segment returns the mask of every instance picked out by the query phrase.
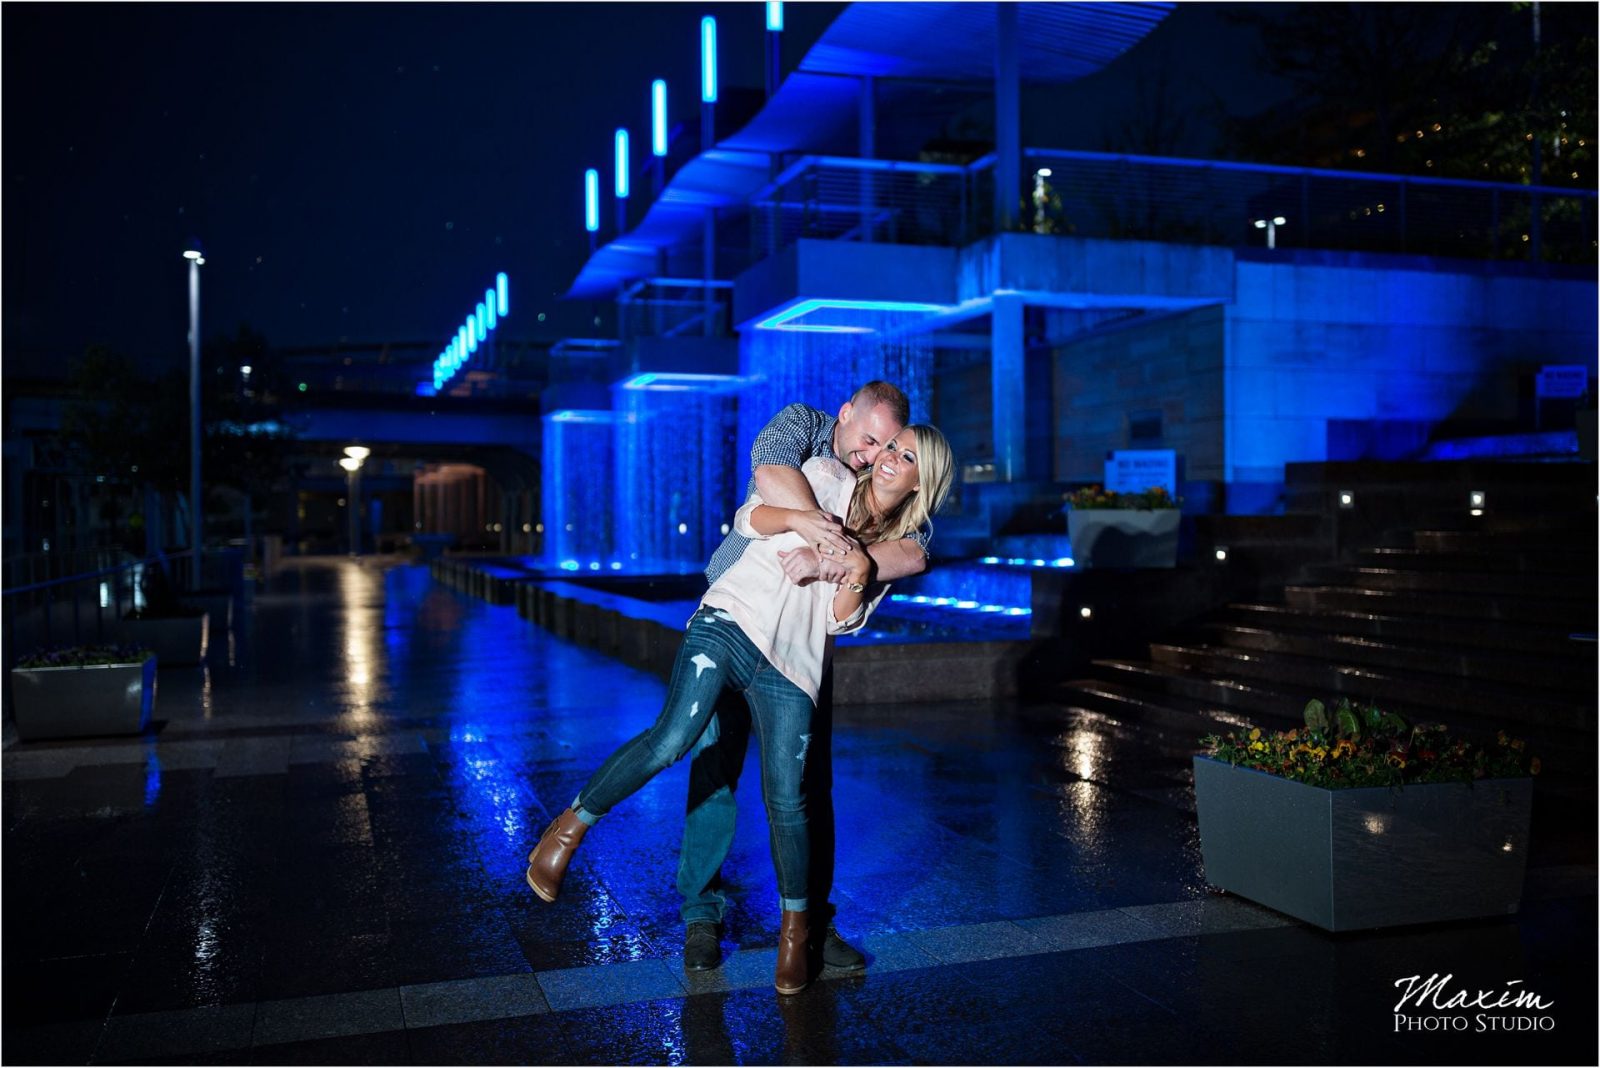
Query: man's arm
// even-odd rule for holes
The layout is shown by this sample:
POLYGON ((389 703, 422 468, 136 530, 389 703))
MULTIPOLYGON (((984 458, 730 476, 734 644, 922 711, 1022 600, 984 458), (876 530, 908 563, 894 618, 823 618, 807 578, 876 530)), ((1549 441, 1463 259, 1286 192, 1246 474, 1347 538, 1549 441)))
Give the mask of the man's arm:
POLYGON ((927 555, 914 538, 908 537, 874 544, 867 549, 875 565, 875 581, 887 583, 921 574, 927 567, 927 555))
POLYGON ((811 549, 822 551, 832 549, 824 555, 841 556, 855 543, 844 531, 842 520, 820 509, 806 476, 799 469, 777 464, 765 464, 757 467, 754 473, 756 491, 767 505, 791 510, 788 529, 801 535, 811 549))
MULTIPOLYGON (((927 567, 927 555, 914 538, 903 538, 892 541, 875 543, 867 550, 873 561, 875 581, 887 583, 921 574, 927 567)), ((779 552, 782 567, 790 581, 798 585, 814 580, 842 582, 847 569, 841 557, 819 556, 812 548, 798 548, 779 552)))

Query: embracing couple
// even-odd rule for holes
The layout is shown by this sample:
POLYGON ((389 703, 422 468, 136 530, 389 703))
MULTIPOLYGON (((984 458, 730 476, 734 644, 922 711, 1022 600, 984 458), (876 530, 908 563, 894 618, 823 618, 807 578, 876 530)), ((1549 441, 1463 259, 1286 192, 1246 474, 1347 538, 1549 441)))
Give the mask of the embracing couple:
POLYGON ((824 963, 847 970, 861 970, 866 959, 836 934, 830 902, 833 839, 829 753, 831 707, 818 696, 830 689, 832 636, 860 630, 893 581, 925 570, 931 521, 953 482, 953 458, 946 438, 932 425, 909 425, 909 403, 899 388, 877 380, 860 388, 835 416, 801 404, 786 407, 755 437, 748 495, 706 571, 710 585, 690 620, 670 677, 666 701, 654 724, 612 753, 547 829, 529 857, 526 880, 541 900, 554 902, 572 855, 591 826, 661 771, 693 750, 689 802, 678 876, 686 927, 685 966, 697 970, 720 964, 719 931, 725 904, 718 872, 732 845, 737 781, 751 724, 758 739, 763 790, 781 913, 775 985, 780 994, 798 993, 811 978, 809 946, 816 944, 824 963), (739 708, 717 700, 729 690, 745 697, 748 719, 739 708))

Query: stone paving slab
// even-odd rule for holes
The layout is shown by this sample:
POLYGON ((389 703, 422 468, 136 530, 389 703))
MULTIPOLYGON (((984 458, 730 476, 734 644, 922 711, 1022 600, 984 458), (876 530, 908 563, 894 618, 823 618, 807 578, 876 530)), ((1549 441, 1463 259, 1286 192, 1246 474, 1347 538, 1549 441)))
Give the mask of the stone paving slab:
POLYGON ((241 1062, 598 1063, 1592 1063, 1595 995, 1595 861, 1593 784, 1539 810, 1522 912, 1513 917, 1337 938, 1205 887, 1185 775, 1191 748, 1179 723, 989 702, 841 706, 833 722, 833 796, 839 840, 833 898, 845 936, 869 955, 864 974, 827 972, 793 999, 771 991, 777 912, 758 762, 746 759, 733 848, 723 870, 729 957, 712 973, 685 973, 674 878, 687 784, 682 765, 659 776, 592 832, 555 907, 534 901, 521 879, 527 848, 604 757, 654 718, 664 689, 658 679, 552 637, 524 618, 438 586, 422 569, 381 569, 341 560, 298 564, 236 621, 232 658, 162 682, 162 729, 142 738, 9 744, 4 753, 4 1046, 7 1063, 241 1062), (1560 1032, 1454 1045, 1394 1035, 1388 1013, 1399 968, 1446 971, 1485 986, 1516 973, 1557 998, 1560 1032))

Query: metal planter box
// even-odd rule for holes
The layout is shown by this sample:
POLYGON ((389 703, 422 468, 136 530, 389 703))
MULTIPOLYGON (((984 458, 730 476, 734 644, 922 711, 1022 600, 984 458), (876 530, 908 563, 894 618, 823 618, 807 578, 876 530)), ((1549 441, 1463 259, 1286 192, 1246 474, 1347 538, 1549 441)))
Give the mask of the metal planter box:
POLYGON ((150 722, 156 689, 156 658, 152 656, 140 663, 40 668, 14 668, 11 672, 16 728, 22 740, 116 734, 139 734, 150 722))
POLYGON ((1531 778, 1333 790, 1311 786, 1198 755, 1193 760, 1196 800, 1206 882, 1333 932, 1516 913, 1519 907, 1525 872, 1532 798, 1531 778))
POLYGON ((1176 562, 1181 512, 1177 509, 1134 510, 1130 509, 1086 509, 1072 508, 1067 513, 1069 539, 1073 560, 1078 568, 1173 568, 1176 562))
POLYGON ((118 631, 122 642, 151 649, 164 667, 200 664, 205 659, 208 645, 209 615, 201 615, 152 618, 124 618, 118 622, 118 631))

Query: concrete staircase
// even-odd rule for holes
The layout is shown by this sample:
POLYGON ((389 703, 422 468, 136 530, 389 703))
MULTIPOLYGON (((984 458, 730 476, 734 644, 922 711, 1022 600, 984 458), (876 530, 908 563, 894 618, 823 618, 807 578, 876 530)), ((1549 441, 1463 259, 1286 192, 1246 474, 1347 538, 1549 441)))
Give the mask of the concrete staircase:
POLYGON ((1417 719, 1442 721, 1469 734, 1486 735, 1502 727, 1526 739, 1548 770, 1593 780, 1596 751, 1596 564, 1594 512, 1582 509, 1559 516, 1452 517, 1453 525, 1393 532, 1380 544, 1347 552, 1339 562, 1308 567, 1270 603, 1232 603, 1150 642, 1146 659, 1096 659, 1086 677, 1062 683, 1056 697, 1074 706, 1169 720, 1176 712, 1190 716, 1197 736, 1244 722, 1276 727, 1296 725, 1309 698, 1347 696, 1417 719))

